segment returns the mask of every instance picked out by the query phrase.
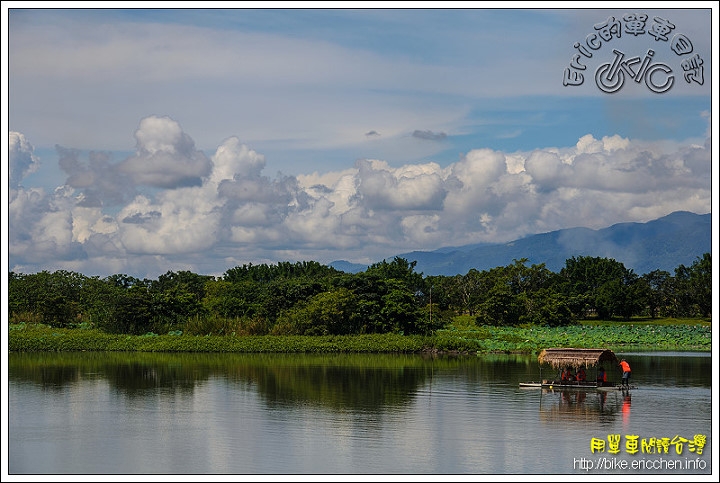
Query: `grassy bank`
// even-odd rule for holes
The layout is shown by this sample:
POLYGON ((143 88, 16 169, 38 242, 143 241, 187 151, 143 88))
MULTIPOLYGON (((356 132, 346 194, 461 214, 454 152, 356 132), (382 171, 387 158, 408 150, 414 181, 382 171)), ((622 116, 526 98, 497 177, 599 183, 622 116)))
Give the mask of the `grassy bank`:
POLYGON ((151 334, 138 336, 107 334, 94 329, 60 329, 31 324, 10 325, 9 334, 9 351, 130 351, 153 352, 324 353, 342 352, 365 353, 412 353, 425 351, 475 353, 509 352, 534 353, 548 347, 600 347, 618 351, 711 351, 711 325, 709 320, 688 319, 633 320, 629 322, 593 321, 562 328, 476 326, 471 318, 458 317, 452 326, 431 336, 405 336, 394 334, 383 334, 348 336, 216 336, 161 335, 151 334))

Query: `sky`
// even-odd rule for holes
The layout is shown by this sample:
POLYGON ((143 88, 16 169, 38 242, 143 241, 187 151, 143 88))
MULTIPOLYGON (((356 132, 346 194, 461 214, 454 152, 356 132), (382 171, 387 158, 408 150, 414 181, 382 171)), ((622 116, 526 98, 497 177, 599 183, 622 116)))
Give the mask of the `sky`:
POLYGON ((233 8, 237 2, 179 2, 187 8, 167 9, 164 2, 51 3, 65 8, 47 9, 44 2, 3 2, 3 122, 8 132, 3 177, 5 274, 63 270, 101 277, 117 274, 153 279, 171 270, 219 276, 234 266, 291 261, 374 263, 403 253, 483 242, 505 243, 528 235, 575 227, 602 228, 621 222, 646 222, 676 211, 717 213, 711 138, 717 91, 717 2, 686 2, 687 9, 654 9, 652 3, 603 2, 604 9, 516 8, 524 3, 488 3, 498 8, 469 8, 466 2, 417 3, 425 8, 408 9, 403 2, 313 4, 243 3, 255 8, 233 8))

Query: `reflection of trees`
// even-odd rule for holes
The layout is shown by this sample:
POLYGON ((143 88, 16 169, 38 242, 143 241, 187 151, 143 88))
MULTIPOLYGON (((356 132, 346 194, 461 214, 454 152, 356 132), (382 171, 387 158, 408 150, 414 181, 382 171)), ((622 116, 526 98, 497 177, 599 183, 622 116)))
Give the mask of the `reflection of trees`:
POLYGON ((117 353, 113 352, 103 353, 82 352, 78 353, 15 353, 9 359, 9 377, 14 380, 29 381, 45 387, 59 387, 85 379, 106 379, 111 387, 131 397, 141 396, 157 390, 191 392, 197 385, 215 377, 243 384, 256 386, 259 393, 270 405, 306 403, 338 409, 352 408, 372 411, 386 406, 395 407, 408 404, 420 387, 434 374, 464 366, 468 362, 456 357, 426 357, 415 355, 362 354, 201 354, 117 353))
POLYGON ((140 396, 160 388, 174 392, 181 392, 191 393, 197 383, 207 379, 207 375, 186 366, 153 364, 136 361, 107 365, 105 372, 108 381, 112 387, 125 393, 130 397, 140 396))
POLYGON ((64 385, 78 381, 81 377, 76 367, 61 366, 57 367, 51 366, 36 366, 26 371, 27 375, 26 379, 33 381, 45 389, 50 390, 60 390, 64 385))
MULTIPOLYGON (((387 407, 398 407, 409 404, 420 389, 445 373, 468 385, 501 384, 515 386, 521 381, 534 379, 537 375, 537 360, 533 356, 509 354, 485 355, 481 357, 396 354, 273 354, 70 352, 54 353, 31 352, 9 354, 8 375, 11 380, 32 383, 46 389, 59 389, 83 380, 106 380, 111 387, 131 397, 138 397, 159 390, 188 393, 213 378, 223 379, 241 388, 255 386, 259 394, 269 405, 296 404, 316 405, 337 410, 353 409, 373 411, 387 407)), ((706 386, 711 369, 712 357, 664 357, 633 355, 628 357, 633 369, 633 381, 638 384, 706 386)), ((601 412, 595 404, 598 393, 591 392, 586 395, 586 400, 560 406, 559 393, 549 393, 542 396, 542 407, 546 418, 583 418, 615 417, 616 407, 607 403, 601 412)), ((612 392, 607 394, 607 401, 611 403, 616 395, 612 392)))
POLYGON ((398 407, 408 404, 420 388, 440 366, 448 367, 459 362, 450 358, 432 361, 415 355, 378 355, 372 354, 312 355, 296 356, 284 354, 274 354, 265 357, 262 364, 257 364, 257 357, 247 357, 246 364, 237 366, 231 377, 256 384, 259 392, 271 406, 290 404, 313 404, 339 410, 351 409, 373 411, 388 407, 398 407))
POLYGON ((131 396, 136 396, 148 391, 160 388, 184 391, 191 391, 198 381, 208 380, 210 372, 205 366, 193 362, 193 355, 134 353, 130 354, 109 352, 105 353, 83 352, 54 354, 40 353, 17 353, 9 357, 9 379, 30 381, 47 388, 51 386, 59 389, 68 384, 77 382, 81 380, 106 379, 110 386, 131 396))
POLYGON ((312 403, 338 409, 350 407, 369 410, 401 406, 408 404, 417 390, 429 375, 429 371, 422 367, 410 367, 397 369, 383 368, 294 367, 268 368, 259 372, 257 380, 259 392, 265 397, 269 404, 302 403, 312 403))
POLYGON ((75 382, 80 379, 80 368, 75 364, 54 364, 57 354, 39 353, 17 353, 11 354, 8 358, 8 376, 10 380, 30 382, 47 389, 60 389, 67 384, 75 382))
POLYGON ((101 353, 84 352, 80 353, 15 353, 10 359, 10 378, 30 381, 45 386, 58 387, 84 379, 106 379, 111 388, 131 397, 139 397, 157 390, 191 392, 198 385, 214 377, 224 379, 233 384, 256 387, 259 395, 271 406, 289 404, 308 404, 339 410, 354 409, 371 412, 388 407, 396 408, 409 404, 422 387, 444 373, 453 373, 469 384, 482 384, 488 381, 506 381, 508 371, 527 360, 528 356, 511 355, 465 356, 398 354, 293 354, 119 353, 113 352, 101 353))

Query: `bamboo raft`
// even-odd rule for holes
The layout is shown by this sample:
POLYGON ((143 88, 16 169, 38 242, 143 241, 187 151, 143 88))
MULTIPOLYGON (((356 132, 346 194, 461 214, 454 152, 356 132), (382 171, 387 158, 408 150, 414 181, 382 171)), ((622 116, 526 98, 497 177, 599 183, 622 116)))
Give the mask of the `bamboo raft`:
MULTIPOLYGON (((560 371, 567 368, 572 368, 576 373, 579 368, 599 368, 605 366, 616 367, 620 364, 615 354, 610 349, 552 348, 543 350, 537 358, 542 370, 542 364, 549 365, 553 370, 560 371)), ((532 381, 519 383, 521 388, 537 388, 557 390, 585 390, 608 391, 636 389, 638 386, 624 385, 606 381, 597 381, 597 376, 595 379, 583 381, 555 379, 543 379, 539 382, 532 381)))

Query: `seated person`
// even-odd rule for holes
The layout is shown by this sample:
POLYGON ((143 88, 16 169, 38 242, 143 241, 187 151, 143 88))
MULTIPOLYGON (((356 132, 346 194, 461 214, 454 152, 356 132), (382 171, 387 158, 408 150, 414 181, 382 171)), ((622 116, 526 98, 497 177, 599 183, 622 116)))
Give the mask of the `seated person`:
POLYGON ((577 381, 586 381, 586 372, 584 368, 585 367, 580 367, 577 372, 576 377, 577 381))
POLYGON ((607 381, 607 376, 603 367, 600 367, 597 374, 597 382, 599 386, 605 385, 603 384, 607 381))
POLYGON ((575 376, 570 370, 570 368, 564 368, 566 369, 562 372, 561 379, 563 381, 573 381, 575 380, 575 376))

